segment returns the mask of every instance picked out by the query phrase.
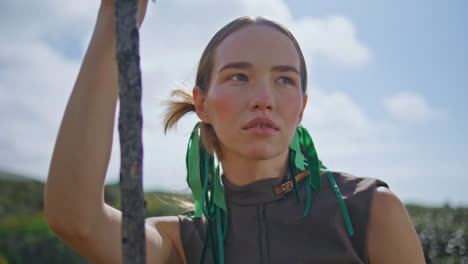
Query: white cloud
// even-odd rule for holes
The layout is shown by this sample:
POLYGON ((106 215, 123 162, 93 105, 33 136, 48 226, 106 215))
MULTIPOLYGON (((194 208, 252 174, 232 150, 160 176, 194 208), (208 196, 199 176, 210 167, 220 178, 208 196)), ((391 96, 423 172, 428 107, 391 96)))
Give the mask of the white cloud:
POLYGON ((342 135, 344 130, 349 137, 365 137, 372 133, 373 125, 366 115, 362 110, 349 96, 342 92, 335 92, 328 94, 321 89, 316 88, 312 88, 309 92, 310 101, 305 111, 303 123, 306 127, 314 127, 320 131, 324 131, 332 135, 342 135))
POLYGON ((424 97, 415 93, 409 92, 400 92, 400 93, 384 98, 384 104, 388 112, 395 118, 399 120, 410 122, 415 122, 420 123, 428 121, 446 118, 447 114, 442 110, 433 108, 429 105, 424 97))
POLYGON ((179 0, 175 1, 159 1, 155 6, 150 4, 149 11, 141 31, 142 41, 143 66, 146 71, 162 73, 170 80, 176 80, 181 77, 185 80, 192 77, 195 73, 195 68, 203 49, 215 32, 231 20, 240 16, 248 15, 255 16, 261 15, 274 19, 286 25, 295 35, 301 45, 306 59, 310 63, 315 64, 317 59, 322 59, 330 61, 338 65, 353 67, 365 65, 371 58, 371 53, 364 43, 358 40, 356 36, 356 31, 353 24, 348 18, 341 16, 318 18, 307 17, 299 19, 293 19, 288 8, 282 0, 267 1, 217 1, 215 6, 210 0, 194 2, 190 1, 179 0), (178 14, 177 19, 174 19, 174 14, 178 14), (184 9, 179 8, 184 5, 184 9))
POLYGON ((0 109, 0 119, 2 123, 2 130, 0 138, 0 145, 8 145, 12 147, 5 149, 0 149, 0 166, 44 178, 46 173, 59 123, 77 71, 78 64, 66 60, 42 42, 31 41, 27 43, 23 42, 18 43, 12 42, 0 42, 0 65, 4 63, 5 67, 0 66, 0 95, 1 100, 0 109))
POLYGON ((312 18, 308 17, 295 21, 291 25, 291 30, 296 36, 306 57, 311 63, 315 63, 315 60, 324 58, 330 60, 338 65, 353 67, 363 66, 369 62, 372 57, 370 51, 364 43, 360 42, 357 38, 355 28, 353 24, 348 18, 340 16, 333 16, 320 19, 312 18))

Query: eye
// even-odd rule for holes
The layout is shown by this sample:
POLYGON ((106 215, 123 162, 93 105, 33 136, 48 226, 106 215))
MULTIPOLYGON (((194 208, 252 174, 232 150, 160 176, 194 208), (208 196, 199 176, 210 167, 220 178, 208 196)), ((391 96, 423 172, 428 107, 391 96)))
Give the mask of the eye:
POLYGON ((229 79, 229 80, 238 81, 247 81, 248 79, 246 75, 244 74, 236 74, 232 75, 229 79))
POLYGON ((294 83, 293 79, 292 79, 288 77, 280 77, 279 79, 278 77, 278 82, 279 82, 286 85, 294 85, 294 83))

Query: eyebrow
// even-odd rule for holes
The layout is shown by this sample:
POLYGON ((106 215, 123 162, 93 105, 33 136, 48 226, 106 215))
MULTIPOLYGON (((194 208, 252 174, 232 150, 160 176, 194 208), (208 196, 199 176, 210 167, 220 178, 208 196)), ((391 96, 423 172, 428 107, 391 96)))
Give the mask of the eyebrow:
MULTIPOLYGON (((218 72, 219 73, 227 69, 232 69, 230 68, 239 69, 246 69, 253 68, 252 64, 248 62, 232 62, 223 66, 218 72)), ((300 75, 299 71, 294 67, 293 66, 283 65, 276 65, 271 67, 271 71, 282 72, 292 72, 296 73, 300 75)))
POLYGON ((273 71, 280 72, 293 72, 299 75, 300 75, 299 71, 294 67, 293 66, 283 65, 276 65, 278 66, 274 66, 270 69, 273 71))

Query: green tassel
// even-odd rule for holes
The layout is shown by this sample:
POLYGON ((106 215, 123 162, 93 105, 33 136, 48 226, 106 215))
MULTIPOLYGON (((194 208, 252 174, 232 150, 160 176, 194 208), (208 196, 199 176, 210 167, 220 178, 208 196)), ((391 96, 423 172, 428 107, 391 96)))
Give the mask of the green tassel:
POLYGON ((310 136, 306 129, 302 127, 298 127, 297 130, 299 134, 300 141, 300 145, 303 147, 305 152, 304 155, 307 161, 309 172, 309 176, 308 176, 311 186, 316 192, 320 192, 320 172, 318 156, 311 137, 310 136))
POLYGON ((215 205, 220 208, 225 212, 227 212, 227 207, 224 192, 220 175, 220 169, 219 164, 218 164, 215 170, 214 177, 214 196, 213 194, 214 200, 215 205))
POLYGON ((220 169, 218 165, 215 170, 214 177, 214 193, 213 195, 214 199, 214 203, 219 210, 220 216, 219 221, 224 220, 221 222, 219 222, 219 226, 222 223, 222 241, 224 241, 226 237, 227 233, 227 228, 228 220, 226 216, 227 216, 227 208, 224 191, 222 186, 221 184, 220 169), (224 212, 224 214, 221 213, 224 212))
POLYGON ((338 185, 337 185, 331 172, 322 164, 320 165, 322 169, 326 170, 327 176, 330 183, 334 191, 339 203, 345 222, 346 227, 348 232, 350 236, 354 236, 354 232, 347 208, 340 191, 338 185))
POLYGON ((218 252, 219 263, 222 264, 224 264, 224 242, 222 226, 221 216, 220 212, 220 208, 217 208, 216 213, 216 220, 217 232, 218 252))
POLYGON ((193 218, 201 217, 202 213, 202 204, 203 204, 201 200, 203 196, 203 190, 200 172, 200 131, 199 127, 200 123, 196 124, 191 134, 189 141, 186 158, 187 176, 187 181, 190 188, 191 189, 195 204, 195 212, 193 218))
MULTIPOLYGON (((309 134, 306 129, 302 127, 298 127, 294 138, 290 146, 291 151, 290 152, 292 162, 296 168, 302 171, 306 170, 305 165, 307 162, 307 168, 309 171, 309 175, 306 180, 306 204, 303 216, 304 217, 308 215, 310 211, 312 202, 312 190, 313 188, 316 192, 320 192, 320 173, 318 156, 316 151, 312 140, 309 134)), ((297 185, 294 174, 293 179, 293 183, 297 194, 298 194, 297 185)))
POLYGON ((208 164, 209 164, 207 152, 200 148, 200 152, 201 174, 203 183, 202 184, 203 189, 202 202, 201 200, 202 206, 202 210, 205 217, 210 218, 212 217, 211 208, 210 204, 211 204, 209 188, 210 188, 209 183, 209 171, 208 164))
POLYGON ((214 262, 214 263, 218 263, 217 259, 217 254, 215 240, 214 233, 216 232, 212 229, 216 228, 216 224, 215 222, 213 227, 213 221, 215 221, 217 220, 212 218, 208 220, 210 221, 210 223, 209 228, 210 226, 210 238, 211 246, 212 258, 214 262))
POLYGON ((204 148, 201 142, 201 123, 197 123, 194 128, 190 137, 186 156, 187 176, 187 180, 188 184, 191 189, 195 204, 195 213, 192 218, 200 217, 204 215, 207 221, 207 226, 203 249, 200 261, 203 263, 205 259, 207 249, 210 244, 214 263, 224 263, 224 243, 227 233, 228 219, 228 215, 226 202, 220 174, 220 166, 218 161, 214 155, 210 155, 204 148))
POLYGON ((299 129, 296 129, 295 135, 292 142, 291 141, 290 147, 291 151, 290 152, 290 159, 292 159, 295 167, 302 171, 305 170, 304 163, 305 163, 305 159, 301 149, 301 144, 300 140, 301 138, 299 129))
POLYGON ((311 195, 312 189, 311 185, 307 182, 305 187, 306 189, 306 205, 305 210, 303 216, 304 217, 308 215, 310 211, 311 207, 311 202, 312 198, 311 195))

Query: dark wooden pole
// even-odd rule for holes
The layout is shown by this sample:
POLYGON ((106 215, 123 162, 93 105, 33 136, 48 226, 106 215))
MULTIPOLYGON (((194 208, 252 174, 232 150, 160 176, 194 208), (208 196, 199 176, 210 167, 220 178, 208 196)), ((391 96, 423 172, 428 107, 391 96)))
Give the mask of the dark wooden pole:
POLYGON ((116 33, 120 108, 119 119, 119 131, 121 150, 121 161, 120 178, 122 213, 122 258, 124 264, 142 264, 146 263, 144 226, 145 216, 145 205, 143 193, 142 174, 143 149, 142 138, 141 83, 141 75, 139 51, 139 33, 137 25, 137 12, 138 0, 115 0, 115 11, 116 33))

